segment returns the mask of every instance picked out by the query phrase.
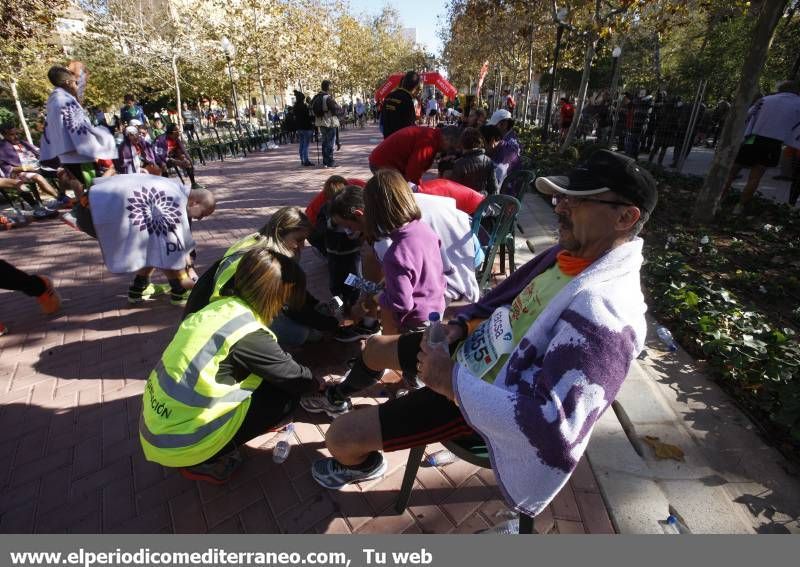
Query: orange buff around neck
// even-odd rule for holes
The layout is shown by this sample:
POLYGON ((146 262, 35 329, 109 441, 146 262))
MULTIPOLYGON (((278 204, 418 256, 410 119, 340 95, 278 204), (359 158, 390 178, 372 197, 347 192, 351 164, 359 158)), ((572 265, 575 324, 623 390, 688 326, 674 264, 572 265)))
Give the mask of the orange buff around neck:
POLYGON ((562 249, 557 255, 557 264, 561 272, 568 276, 576 276, 592 263, 592 261, 587 259, 572 256, 570 252, 562 249))

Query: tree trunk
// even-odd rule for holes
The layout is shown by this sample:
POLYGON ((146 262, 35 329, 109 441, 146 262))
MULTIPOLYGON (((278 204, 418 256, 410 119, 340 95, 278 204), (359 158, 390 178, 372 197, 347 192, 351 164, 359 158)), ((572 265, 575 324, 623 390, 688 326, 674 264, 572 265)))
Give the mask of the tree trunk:
POLYGON ((573 119, 564 141, 560 149, 560 153, 565 152, 567 148, 571 146, 575 138, 581 121, 582 111, 588 88, 589 79, 599 37, 597 30, 600 26, 601 20, 600 16, 601 0, 596 0, 593 19, 594 25, 590 33, 585 54, 584 65, 580 86, 573 119))
POLYGON ((10 88, 17 110, 21 126, 22 126, 28 143, 33 144, 31 134, 26 120, 21 102, 18 95, 16 78, 12 76, 10 80, 10 88))
POLYGON ((740 79, 731 109, 725 122, 710 169, 700 192, 697 197, 691 219, 693 223, 707 223, 712 221, 718 209, 724 189, 738 150, 744 128, 747 111, 758 89, 758 81, 767 58, 777 25, 789 0, 771 0, 765 2, 751 34, 750 49, 745 58, 740 75, 740 79))
POLYGON ((171 63, 175 85, 177 110, 177 122, 182 131, 183 128, 182 107, 181 93, 179 83, 179 76, 177 64, 177 55, 173 54, 171 59, 171 63))
POLYGON ((523 123, 527 123, 531 91, 531 87, 533 76, 533 51, 534 49, 533 34, 532 32, 530 37, 529 52, 528 68, 527 79, 527 83, 525 91, 525 100, 523 106, 523 115, 522 117, 523 123))
POLYGON ((585 54, 584 67, 575 107, 574 116, 564 141, 560 149, 560 153, 565 152, 573 143, 581 121, 582 109, 584 105, 588 88, 589 79, 598 39, 597 33, 592 30, 585 54))

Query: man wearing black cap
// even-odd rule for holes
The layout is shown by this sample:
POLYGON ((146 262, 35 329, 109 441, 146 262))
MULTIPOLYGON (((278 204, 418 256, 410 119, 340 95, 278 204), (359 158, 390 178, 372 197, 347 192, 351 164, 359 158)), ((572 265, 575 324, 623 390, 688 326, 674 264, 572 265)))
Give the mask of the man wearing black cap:
POLYGON ((379 380, 385 368, 402 370, 404 376, 416 376, 426 386, 380 405, 341 413, 328 430, 325 441, 333 457, 316 461, 311 472, 319 484, 331 489, 382 476, 388 467, 381 451, 395 451, 448 440, 486 446, 503 493, 512 506, 532 516, 542 511, 567 481, 586 448, 594 424, 614 400, 635 356, 641 351, 646 333, 645 304, 640 287, 643 242, 637 235, 657 203, 657 190, 653 178, 630 158, 601 149, 566 177, 538 178, 536 186, 543 193, 553 195, 559 222, 559 243, 527 263, 478 302, 463 308, 447 326, 449 353, 439 345, 430 346, 426 333, 372 337, 338 389, 354 393, 379 380))

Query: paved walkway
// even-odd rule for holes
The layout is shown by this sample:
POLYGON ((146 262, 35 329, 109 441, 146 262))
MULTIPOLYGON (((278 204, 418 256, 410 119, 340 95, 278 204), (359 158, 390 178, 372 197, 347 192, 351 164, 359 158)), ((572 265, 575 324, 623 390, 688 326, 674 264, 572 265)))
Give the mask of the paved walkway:
MULTIPOLYGON (((776 179, 781 173, 780 167, 767 169, 758 186, 757 193, 764 197, 779 203, 788 203, 790 187, 790 181, 783 179, 776 179)), ((703 147, 693 147, 682 169, 682 173, 705 177, 711 166, 713 160, 715 149, 703 147)), ((739 178, 734 181, 733 189, 742 190, 747 181, 749 170, 743 169, 739 178)), ((672 158, 672 149, 667 152, 664 163, 669 164, 672 158)), ((642 154, 639 159, 646 160, 646 155, 642 154)))
MULTIPOLYGON (((390 469, 384 479, 340 492, 325 491, 310 478, 310 462, 327 453, 323 443, 327 422, 298 412, 296 430, 298 441, 285 465, 272 464, 270 435, 254 440, 248 448, 249 458, 238 477, 223 488, 187 481, 172 471, 144 461, 136 432, 144 381, 173 334, 181 311, 162 300, 131 308, 124 299, 130 277, 113 275, 103 267, 97 242, 55 220, 0 235, 3 258, 28 271, 51 275, 64 300, 63 315, 45 321, 32 300, 11 292, 0 292, 0 316, 11 332, 0 340, 0 532, 180 532, 471 533, 504 520, 509 513, 498 492, 493 474, 460 461, 442 468, 420 468, 410 510, 399 516, 392 512, 408 452, 389 454, 390 469)), ((212 163, 199 170, 200 180, 214 190, 218 199, 217 213, 194 226, 200 266, 208 266, 235 240, 259 228, 276 206, 307 203, 333 171, 320 168, 300 168, 294 145, 244 159, 212 163)), ((606 533, 614 531, 591 469, 585 460, 553 504, 535 520, 539 532, 606 533)), ((374 128, 342 132, 343 148, 335 174, 366 177, 368 152, 380 136, 374 128)), ((340 372, 350 351, 337 343, 303 351, 297 357, 323 375, 340 372)), ((393 384, 379 385, 355 404, 376 404, 392 394, 393 384)), ((302 260, 312 277, 323 272, 309 249, 302 260)))

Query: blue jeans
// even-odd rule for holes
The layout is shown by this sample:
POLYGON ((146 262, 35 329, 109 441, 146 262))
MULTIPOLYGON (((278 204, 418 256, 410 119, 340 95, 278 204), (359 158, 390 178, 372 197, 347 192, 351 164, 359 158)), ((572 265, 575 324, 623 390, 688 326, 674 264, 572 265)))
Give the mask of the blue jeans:
POLYGON ((269 327, 276 336, 281 347, 285 348, 299 346, 305 343, 311 334, 312 329, 293 320, 281 312, 274 318, 269 327))
POLYGON ((332 165, 334 162, 333 153, 334 141, 336 133, 336 128, 320 127, 321 140, 323 160, 323 165, 332 165))
POLYGON ((304 164, 310 162, 308 153, 309 149, 310 141, 313 134, 313 130, 298 130, 297 134, 299 138, 299 153, 301 161, 304 164))

